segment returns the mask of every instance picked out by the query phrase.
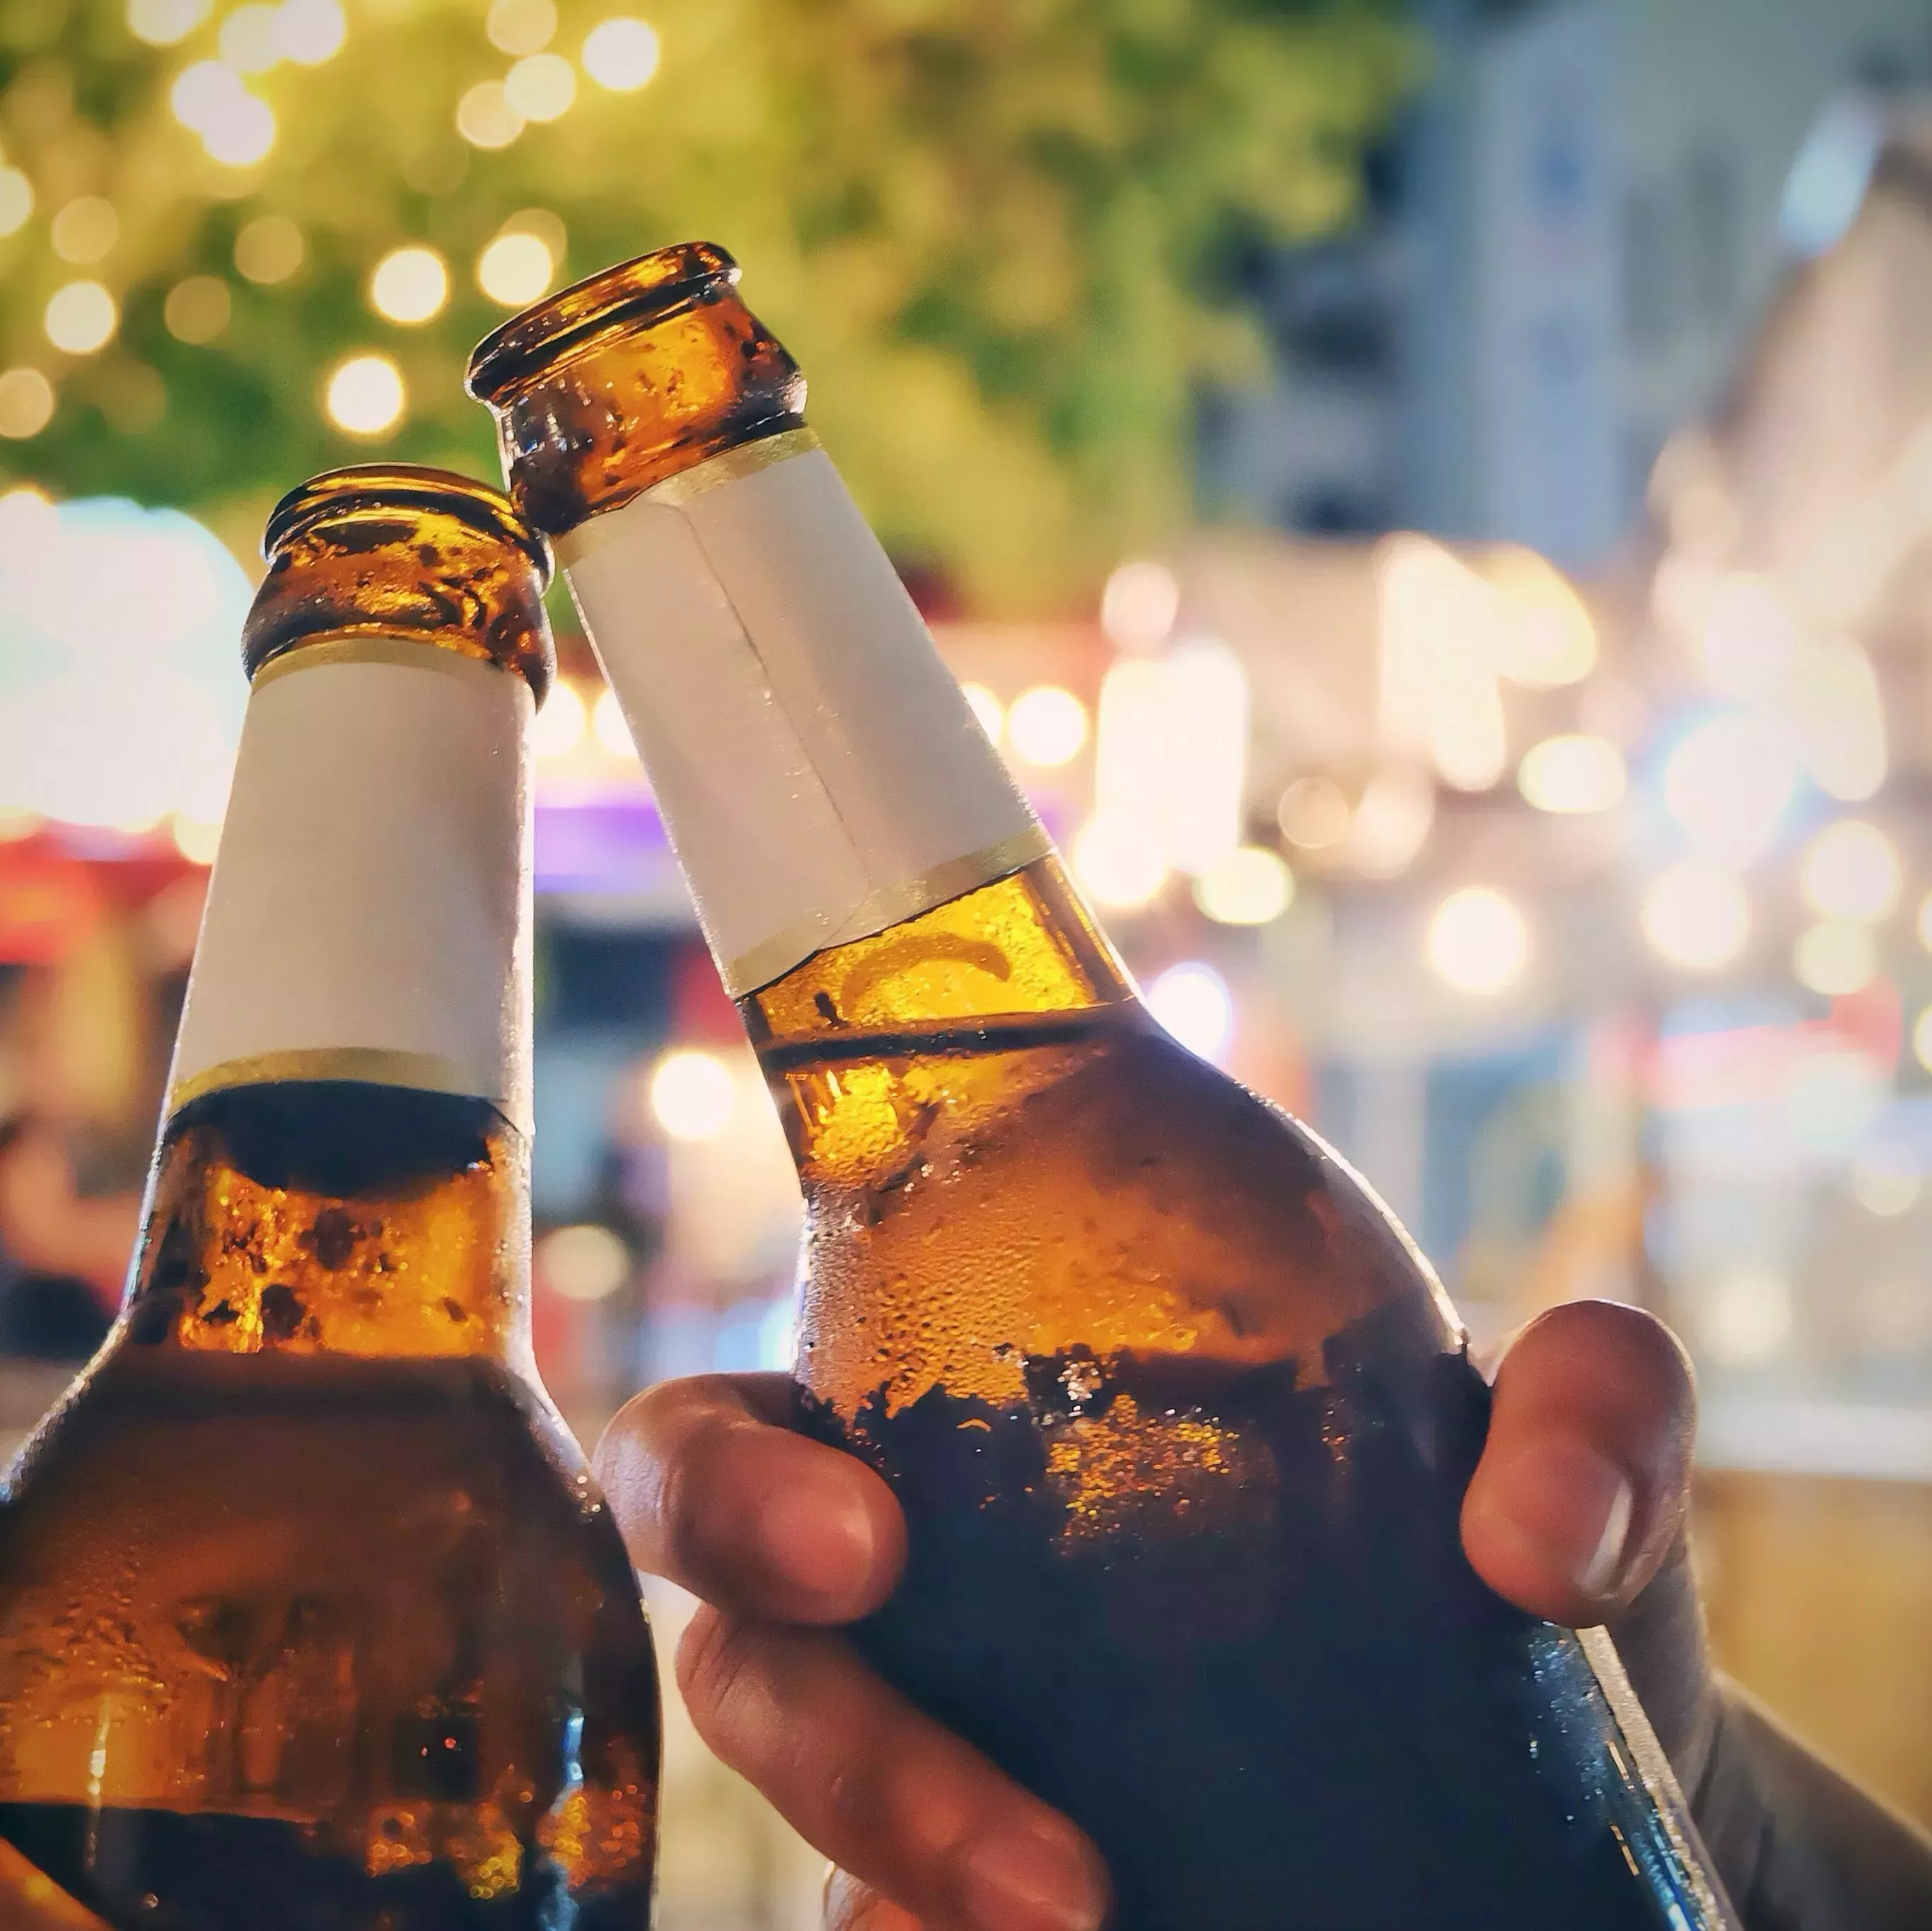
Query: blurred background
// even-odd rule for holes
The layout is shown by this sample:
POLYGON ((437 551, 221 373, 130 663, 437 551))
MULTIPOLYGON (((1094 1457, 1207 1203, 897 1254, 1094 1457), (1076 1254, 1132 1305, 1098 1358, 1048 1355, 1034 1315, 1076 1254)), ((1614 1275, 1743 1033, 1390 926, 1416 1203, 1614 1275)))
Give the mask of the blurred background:
MULTIPOLYGON (((887 542, 979 710, 1179 1038, 1315 1122, 1405 1218, 1484 1341, 1564 1298, 1608 1294, 1665 1314, 1695 1353, 1703 1388, 1700 1547, 1720 1658, 1858 1776, 1928 1821, 1932 1812, 1932 6, 1910 0, 0 0, 0 1446, 26 1428, 100 1335, 116 1301, 245 694, 236 648, 267 507, 306 473, 375 454, 496 473, 485 418, 459 389, 468 347, 508 311, 623 255, 702 234, 740 256, 747 298, 808 371, 813 419, 887 542)), ((772 1116, 700 942, 622 721, 562 604, 564 678, 538 719, 538 1347, 550 1386, 584 1436, 653 1377, 786 1362, 796 1192, 772 1116)), ((818 1863, 704 1752, 672 1711, 664 1931, 769 1931, 815 1922, 818 1863)))

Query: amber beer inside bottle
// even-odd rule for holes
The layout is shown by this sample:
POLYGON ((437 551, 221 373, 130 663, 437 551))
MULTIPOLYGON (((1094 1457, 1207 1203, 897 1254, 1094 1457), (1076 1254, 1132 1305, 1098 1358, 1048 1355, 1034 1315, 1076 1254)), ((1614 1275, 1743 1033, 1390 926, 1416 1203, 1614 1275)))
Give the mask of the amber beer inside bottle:
POLYGON ((269 574, 248 621, 250 704, 126 1303, 104 1349, 25 1450, 0 1497, 0 1840, 74 1904, 123 1931, 641 1931, 649 1920, 658 1750, 650 1641, 630 1565, 574 1444, 536 1379, 528 1331, 529 884, 523 734, 554 662, 541 605, 545 549, 497 493, 441 473, 388 467, 320 477, 284 501, 268 525, 269 574))
POLYGON ((807 1203, 796 1362, 800 1425, 866 1458, 893 1484, 910 1526, 906 1579, 857 1639, 883 1673, 1092 1833, 1112 1869, 1121 1931, 1706 1930, 1730 1922, 1676 1786, 1610 1649, 1516 1612, 1479 1584, 1460 1549, 1459 1505, 1486 1425, 1486 1395, 1449 1304, 1415 1248, 1355 1175, 1308 1130, 1183 1050, 1156 1025, 981 735, 802 422, 797 374, 736 298, 730 259, 700 245, 619 268, 510 324, 478 350, 470 383, 496 411, 512 487, 550 532, 646 762, 712 943, 784 1116, 807 1203))

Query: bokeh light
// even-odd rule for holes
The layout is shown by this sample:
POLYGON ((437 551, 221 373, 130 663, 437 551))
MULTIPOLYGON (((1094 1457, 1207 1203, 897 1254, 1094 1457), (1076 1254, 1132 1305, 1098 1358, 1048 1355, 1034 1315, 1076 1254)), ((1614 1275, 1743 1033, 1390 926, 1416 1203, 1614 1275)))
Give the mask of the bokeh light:
POLYGON ((156 47, 173 45, 188 36, 206 19, 212 8, 212 0, 128 0, 125 17, 130 31, 138 40, 156 47))
POLYGON ((118 307, 104 285, 91 279, 65 284, 50 298, 44 312, 44 329, 48 340, 54 347, 70 355, 83 356, 97 352, 112 338, 118 323, 118 307))
POLYGON ((362 353, 340 362, 327 380, 325 407, 330 421, 345 432, 360 437, 379 436, 394 425, 404 413, 406 396, 400 371, 392 359, 378 353, 362 353))
POLYGON ((996 693, 983 684, 970 682, 962 685, 962 692, 986 736, 995 744, 1000 741, 1004 725, 1005 710, 996 693))
POLYGON ((1663 786, 1665 803, 1698 854, 1730 866, 1743 866, 1763 854, 1776 839, 1796 794, 1798 769, 1787 734, 1755 716, 1726 713, 1696 725, 1676 745, 1664 766, 1663 786))
POLYGON ((1294 885, 1292 873, 1278 854, 1262 846, 1240 846, 1195 880, 1193 894, 1197 906, 1208 918, 1230 925, 1256 926, 1269 923, 1286 911, 1293 899, 1294 885))
POLYGON ((283 58, 280 41, 278 7, 254 0, 250 2, 237 8, 223 21, 217 42, 221 59, 238 73, 247 74, 268 71, 283 58))
POLYGON ((612 92, 634 92, 646 85, 656 75, 661 61, 661 44, 656 32, 648 23, 633 17, 617 16, 606 20, 590 31, 583 45, 582 59, 586 73, 599 86, 612 92))
POLYGON ((1016 698, 1006 714, 1006 737, 1016 755, 1027 763, 1043 768, 1055 768, 1070 762, 1084 748, 1090 732, 1088 708, 1075 694, 1058 686, 1045 685, 1030 687, 1016 698))
POLYGON ((715 1139, 730 1126, 737 1107, 736 1086, 729 1068, 716 1054, 700 1049, 682 1048, 668 1052, 658 1061, 649 1078, 648 1095, 652 1113, 665 1134, 674 1140, 694 1142, 715 1139))
POLYGON ((70 200, 56 213, 50 227, 50 240, 54 253, 64 261, 79 266, 92 265, 104 259, 113 249, 119 235, 119 221, 112 203, 100 196, 85 195, 70 200))
POLYGON ((488 151, 506 148, 517 140, 526 125, 524 117, 508 103, 502 81, 493 80, 476 83, 461 96, 456 110, 456 125, 463 138, 473 146, 488 151))
POLYGON ((442 257, 434 249, 422 245, 410 245, 392 250, 380 260, 370 275, 368 298, 372 308, 386 319, 406 326, 427 323, 440 312, 448 300, 450 284, 448 271, 442 257))
POLYGON ((170 332, 182 342, 198 346, 213 341, 226 329, 232 316, 232 297, 226 282, 218 276, 202 275, 186 278, 171 287, 164 304, 164 321, 170 332))
POLYGON ((1346 795, 1335 781, 1322 775, 1298 778, 1284 791, 1277 808, 1279 827, 1289 842, 1306 851, 1324 851, 1339 845, 1348 833, 1352 812, 1346 795))
POLYGON ((1821 918, 1874 921, 1886 919, 1898 904, 1903 884, 1901 862, 1892 841, 1876 826, 1862 819, 1843 819, 1825 828, 1807 846, 1800 860, 1800 889, 1806 906, 1821 918))
POLYGON ((588 713, 582 697, 572 683, 560 677, 554 681, 542 705, 534 712, 529 727, 528 740, 532 755, 542 758, 568 755, 583 740, 588 724, 588 713))
POLYGON ((1715 1359, 1734 1368, 1760 1365, 1775 1356, 1791 1334, 1795 1307, 1790 1282, 1773 1269, 1759 1265, 1742 1265, 1727 1272, 1709 1285, 1702 1305, 1700 1322, 1706 1347, 1715 1359))
POLYGON ((16 168, 0 165, 0 239, 16 233, 30 218, 35 203, 29 177, 16 168))
POLYGON ((1850 919, 1826 919, 1806 927, 1796 941, 1792 953, 1792 969, 1799 982, 1811 991, 1827 997, 1843 997, 1862 990, 1876 978, 1879 964, 1877 947, 1870 926, 1850 919))
POLYGON ((322 65, 340 51, 346 37, 346 19, 339 0, 284 0, 276 10, 275 42, 281 56, 295 64, 310 66, 322 65))
POLYGON ((1233 1040, 1234 1003, 1226 981, 1214 967, 1202 961, 1183 961, 1160 974, 1147 989, 1146 1003, 1156 1019, 1172 1036, 1197 1056, 1215 1063, 1221 1062, 1233 1040))
POLYGON ((1640 911, 1640 928, 1652 949, 1666 962, 1685 971, 1713 972, 1730 964, 1742 953, 1749 937, 1750 917, 1748 896, 1742 883, 1730 872, 1708 861, 1690 860, 1672 866, 1659 875, 1644 894, 1640 911))
POLYGON ((1154 560, 1136 560, 1122 563, 1110 575, 1105 587, 1101 604, 1101 622, 1108 635, 1121 650, 1149 650, 1157 647, 1170 636, 1178 615, 1180 593, 1178 580, 1169 566, 1154 560))
POLYGON ((1541 740, 1526 753, 1519 768, 1518 785, 1526 800, 1538 809, 1553 814, 1585 814, 1605 811, 1616 806, 1624 795, 1628 779, 1623 758, 1616 746, 1604 738, 1588 735, 1563 735, 1541 740))
POLYGON ((239 273, 258 284, 274 285, 290 279, 299 270, 306 254, 306 245, 301 229, 291 218, 280 214, 266 214, 250 221, 237 233, 233 257, 239 273))
POLYGON ((520 308, 538 299, 548 291, 556 273, 556 264, 549 248, 540 237, 524 230, 501 233, 482 251, 477 263, 476 279, 482 292, 491 300, 506 308, 520 308))
POLYGON ((631 1270, 631 1254, 622 1239, 608 1227, 592 1223, 556 1228, 538 1241, 532 1252, 533 1271, 540 1284, 567 1300, 590 1304, 608 1299, 622 1285, 631 1270))
POLYGON ((576 96, 575 70, 566 58, 554 53, 535 53, 518 61, 503 80, 504 97, 510 108, 528 122, 545 122, 556 120, 568 110, 576 96))
POLYGON ((1459 990, 1486 996, 1500 993, 1520 977, 1528 960, 1530 940, 1526 920, 1515 903, 1501 892, 1487 887, 1468 887, 1454 891, 1440 904, 1430 923, 1426 944, 1429 962, 1440 978, 1459 990))
POLYGON ((1160 846, 1139 820, 1096 812, 1076 836, 1070 853, 1076 875, 1091 897, 1104 909, 1130 912, 1144 908, 1159 896, 1170 873, 1160 846))
POLYGON ((553 0, 493 0, 485 19, 485 34, 490 44, 500 51, 512 57, 536 54, 550 44, 558 28, 558 13, 553 0))
POLYGON ((17 366, 0 372, 0 437, 16 440, 32 438, 45 428, 53 415, 57 400, 52 384, 42 371, 30 366, 17 366))
POLYGON ((600 744, 611 755, 626 759, 634 758, 637 755, 627 719, 616 692, 608 686, 599 694, 591 713, 591 730, 600 744))

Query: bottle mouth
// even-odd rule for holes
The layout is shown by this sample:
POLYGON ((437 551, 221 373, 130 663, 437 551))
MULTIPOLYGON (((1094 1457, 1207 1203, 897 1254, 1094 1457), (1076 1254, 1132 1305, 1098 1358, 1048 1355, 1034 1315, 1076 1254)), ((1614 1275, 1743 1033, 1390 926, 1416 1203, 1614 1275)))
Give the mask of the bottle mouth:
POLYGON ((349 510, 403 506, 449 515, 487 537, 514 545, 527 557, 544 587, 553 575, 553 560, 548 539, 527 521, 506 494, 490 485, 454 472, 430 467, 398 464, 346 466, 317 474, 288 492, 269 513, 262 543, 265 558, 322 520, 349 510))
POLYGON ((715 244, 697 241, 660 249, 586 278, 512 318, 479 342, 469 362, 464 387, 474 398, 493 406, 533 374, 560 358, 608 334, 667 316, 702 296, 736 285, 742 272, 732 255, 715 244))

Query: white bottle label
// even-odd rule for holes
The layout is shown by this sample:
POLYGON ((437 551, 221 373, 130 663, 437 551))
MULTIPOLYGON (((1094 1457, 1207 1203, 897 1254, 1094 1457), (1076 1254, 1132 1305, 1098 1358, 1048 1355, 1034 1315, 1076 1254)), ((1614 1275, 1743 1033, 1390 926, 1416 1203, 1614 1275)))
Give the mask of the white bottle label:
POLYGON ((308 644, 270 663, 255 677, 171 1074, 169 1112, 210 1090, 274 1080, 358 1080, 483 1098, 526 1134, 530 1130, 530 839, 525 735, 532 700, 521 675, 420 641, 352 638, 308 644))
POLYGON ((1047 853, 1049 842, 938 656, 926 627, 830 462, 808 431, 796 431, 726 452, 583 524, 557 545, 577 605, 625 711, 728 990, 740 996, 772 981, 817 950, 869 935, 1014 870, 1047 853))

